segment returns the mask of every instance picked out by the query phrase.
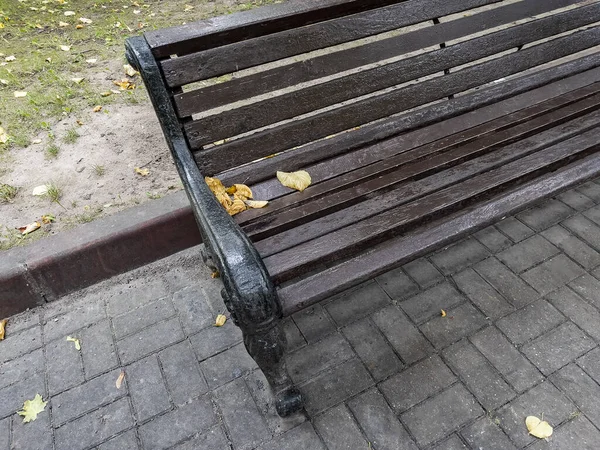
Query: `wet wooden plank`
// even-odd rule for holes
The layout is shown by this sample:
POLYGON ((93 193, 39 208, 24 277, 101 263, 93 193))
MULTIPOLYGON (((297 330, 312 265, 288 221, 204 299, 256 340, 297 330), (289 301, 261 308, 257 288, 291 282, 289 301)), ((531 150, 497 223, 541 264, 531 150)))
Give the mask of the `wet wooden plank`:
POLYGON ((352 287, 430 252, 439 249, 495 222, 501 218, 515 213, 545 198, 600 175, 600 154, 596 153, 542 177, 466 209, 415 229, 406 235, 392 239, 351 259, 307 277, 279 288, 278 293, 283 306, 284 315, 288 316, 319 301, 352 287))
POLYGON ((265 264, 272 278, 278 283, 294 278, 311 266, 345 257, 379 243, 386 239, 407 231, 407 227, 441 215, 450 213, 462 206, 484 196, 529 180, 542 172, 548 172, 568 163, 572 159, 586 156, 600 150, 600 135, 597 128, 503 166, 481 174, 421 198, 354 224, 337 231, 264 259, 265 264))
MULTIPOLYGON (((355 103, 286 124, 201 152, 197 156, 200 161, 199 167, 203 173, 211 174, 299 145, 373 121, 480 85, 577 52, 600 44, 600 28, 594 28, 582 31, 514 53, 440 77, 380 95, 374 96, 355 103)), ((195 139, 202 132, 192 122, 184 126, 192 149, 198 148, 202 140, 195 139)))

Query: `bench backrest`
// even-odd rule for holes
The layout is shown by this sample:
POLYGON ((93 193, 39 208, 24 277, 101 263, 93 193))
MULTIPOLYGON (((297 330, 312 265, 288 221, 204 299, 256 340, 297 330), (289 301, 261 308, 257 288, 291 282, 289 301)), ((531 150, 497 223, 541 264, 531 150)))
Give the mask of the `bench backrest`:
POLYGON ((358 133, 365 124, 451 98, 456 95, 585 50, 600 44, 600 28, 593 25, 600 20, 600 2, 565 0, 337 0, 291 1, 285 3, 145 34, 146 39, 158 61, 189 144, 203 174, 212 175, 267 157, 280 157, 300 146, 310 162, 328 158, 341 150, 326 145, 327 138, 340 133, 358 133))

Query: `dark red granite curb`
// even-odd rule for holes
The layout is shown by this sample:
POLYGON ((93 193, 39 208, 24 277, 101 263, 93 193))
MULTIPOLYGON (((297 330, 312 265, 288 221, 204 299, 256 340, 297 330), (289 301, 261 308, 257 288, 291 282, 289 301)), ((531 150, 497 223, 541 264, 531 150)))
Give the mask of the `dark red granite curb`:
POLYGON ((113 215, 45 239, 28 246, 0 253, 0 319, 56 299, 66 294, 165 257, 200 243, 201 239, 186 196, 180 192, 113 215))

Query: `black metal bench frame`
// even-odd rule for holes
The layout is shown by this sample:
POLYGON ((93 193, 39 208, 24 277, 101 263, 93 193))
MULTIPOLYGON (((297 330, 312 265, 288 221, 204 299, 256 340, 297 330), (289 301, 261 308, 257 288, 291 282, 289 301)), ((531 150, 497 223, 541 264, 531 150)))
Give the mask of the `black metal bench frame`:
MULTIPOLYGON (((314 267, 298 265, 278 274, 276 283, 254 241, 261 236, 260 226, 243 230, 237 217, 233 218, 220 206, 204 181, 204 174, 211 175, 230 169, 224 177, 233 180, 243 172, 227 160, 215 162, 216 147, 205 151, 212 159, 195 158, 191 143, 202 136, 199 125, 215 124, 219 132, 207 132, 203 142, 223 135, 230 136, 263 126, 270 121, 251 105, 230 113, 229 119, 242 119, 243 124, 224 124, 210 118, 197 122, 192 119, 193 108, 187 110, 183 96, 193 104, 202 99, 186 96, 173 80, 182 77, 179 84, 231 72, 235 51, 219 59, 219 52, 230 45, 237 45, 237 52, 251 52, 257 42, 273 42, 298 32, 297 28, 309 25, 327 27, 327 20, 343 20, 351 27, 355 17, 372 17, 373 35, 387 30, 378 21, 377 14, 386 7, 404 5, 415 10, 416 18, 408 18, 398 26, 419 22, 418 13, 437 25, 439 21, 418 7, 415 0, 324 0, 317 2, 290 2, 230 16, 130 38, 126 44, 127 59, 141 73, 197 220, 204 244, 203 259, 208 266, 219 271, 224 285, 222 296, 234 322, 242 329, 245 346, 267 378, 274 392, 278 414, 286 416, 302 408, 302 397, 291 381, 285 366, 285 338, 281 325, 282 317, 454 241, 532 203, 600 173, 600 160, 593 137, 585 140, 586 130, 593 130, 595 122, 570 135, 583 136, 580 145, 589 145, 584 150, 547 164, 501 191, 488 189, 491 194, 475 203, 467 203, 441 214, 423 213, 423 220, 402 235, 371 241, 378 249, 344 257, 338 264, 324 256, 325 266, 315 274, 300 278, 290 286, 284 283, 314 267), (182 45, 190 45, 199 60, 190 65, 197 72, 191 76, 178 66, 178 59, 171 59, 171 71, 167 74, 161 64, 182 45), (203 61, 214 61, 215 68, 205 68, 203 61)), ((272 175, 277 163, 284 169, 308 166, 319 161, 318 152, 326 150, 329 159, 382 141, 455 118, 468 122, 462 115, 579 74, 586 74, 600 66, 600 54, 593 54, 523 78, 507 81, 455 98, 452 89, 429 93, 439 82, 417 84, 410 92, 424 105, 431 94, 437 99, 447 98, 445 102, 370 125, 356 133, 342 133, 328 140, 318 140, 320 130, 311 128, 306 142, 315 141, 311 147, 281 154, 271 162, 257 164, 248 184, 258 183, 272 175)), ((553 35, 570 29, 583 20, 583 14, 600 21, 600 5, 582 1, 578 6, 587 10, 560 15, 540 22, 537 27, 554 27, 553 35)), ((559 41, 567 49, 555 50, 548 44, 541 44, 557 57, 600 44, 598 27, 559 41)), ((553 119, 559 124, 593 110, 596 102, 582 103, 597 93, 592 88, 579 94, 576 112, 565 112, 565 119, 553 119)), ((449 85, 464 75, 449 71, 448 57, 460 59, 460 51, 453 55, 441 44, 438 70, 444 70, 449 85)), ((343 34, 326 36, 323 42, 307 42, 304 52, 353 40, 343 34)), ((518 34, 532 33, 534 27, 516 26, 514 36, 505 31, 502 39, 511 39, 519 52, 530 39, 523 40, 518 34)), ((283 47, 281 55, 257 55, 247 58, 246 68, 292 54, 283 47)), ((498 3, 502 0, 465 0, 459 11, 483 5, 498 3)), ((428 0, 428 8, 441 8, 445 14, 452 14, 450 2, 428 0)), ((551 104, 539 108, 533 104, 528 113, 533 118, 553 109, 551 104)), ((578 1, 547 0, 557 9, 578 1)), ((291 103, 291 114, 300 115, 305 112, 301 104, 291 103)), ((377 119, 396 114, 374 110, 371 118, 377 119)), ((512 72, 519 72, 520 58, 505 59, 516 66, 512 72)), ((421 63, 438 64, 427 52, 421 63)), ((212 96, 216 105, 225 104, 227 99, 212 96)), ((521 7, 525 9, 535 3, 526 0, 521 7)), ((590 85, 590 81, 582 80, 580 90, 590 85)), ((250 218, 261 224, 259 212, 250 218)), ((248 161, 267 154, 248 155, 248 161)), ((233 141, 230 152, 240 151, 233 141)), ((536 125, 525 117, 520 122, 536 125)), ((410 65, 398 65, 410 72, 410 65)), ((463 125, 464 131, 477 128, 463 125)), ((332 129, 328 121, 322 129, 332 129)), ((288 148, 299 145, 292 140, 288 148)), ((515 111, 527 110, 526 105, 515 111)))

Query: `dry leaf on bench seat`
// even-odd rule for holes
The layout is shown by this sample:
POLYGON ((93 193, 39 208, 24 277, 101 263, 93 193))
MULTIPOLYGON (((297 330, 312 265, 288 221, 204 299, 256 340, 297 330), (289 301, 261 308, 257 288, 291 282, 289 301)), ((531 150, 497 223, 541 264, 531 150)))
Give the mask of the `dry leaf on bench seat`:
POLYGON ((285 186, 302 192, 305 189, 310 185, 312 181, 310 175, 305 171, 300 171, 289 173, 277 171, 277 177, 281 184, 285 186))

